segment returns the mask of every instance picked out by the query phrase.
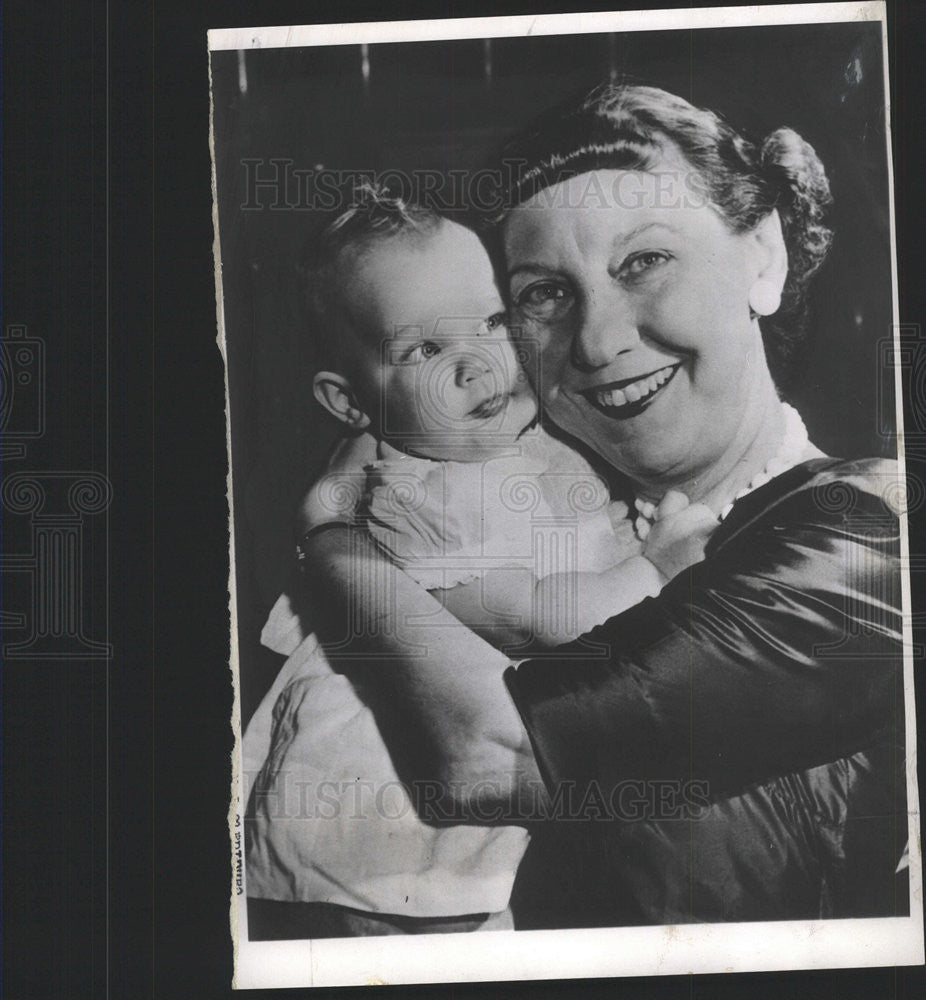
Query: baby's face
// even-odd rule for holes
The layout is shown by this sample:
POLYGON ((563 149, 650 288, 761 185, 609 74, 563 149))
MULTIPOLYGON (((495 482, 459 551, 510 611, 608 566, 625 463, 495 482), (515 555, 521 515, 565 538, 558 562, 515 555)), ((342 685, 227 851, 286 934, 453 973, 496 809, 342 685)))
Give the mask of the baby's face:
POLYGON ((373 247, 365 254, 351 283, 348 306, 356 329, 364 331, 358 357, 360 386, 366 406, 378 410, 369 414, 378 433, 395 446, 433 459, 475 461, 491 456, 501 447, 512 444, 537 414, 537 402, 507 334, 504 309, 488 255, 475 233, 446 220, 433 233, 420 238, 397 238, 373 247))

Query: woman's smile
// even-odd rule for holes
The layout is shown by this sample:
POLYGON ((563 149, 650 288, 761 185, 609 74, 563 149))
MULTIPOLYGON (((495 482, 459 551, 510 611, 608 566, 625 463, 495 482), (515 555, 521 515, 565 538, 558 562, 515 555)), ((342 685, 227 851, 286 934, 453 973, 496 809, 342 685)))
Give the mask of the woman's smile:
POLYGON ((581 394, 596 410, 613 419, 625 419, 636 416, 649 407, 654 400, 672 380, 675 374, 681 366, 681 362, 673 365, 668 365, 646 373, 583 390, 581 394))

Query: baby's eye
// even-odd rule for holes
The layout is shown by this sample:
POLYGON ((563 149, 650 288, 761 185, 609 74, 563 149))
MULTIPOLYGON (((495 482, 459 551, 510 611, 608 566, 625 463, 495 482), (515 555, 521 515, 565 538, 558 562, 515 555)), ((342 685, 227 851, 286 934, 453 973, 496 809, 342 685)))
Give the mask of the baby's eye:
POLYGON ((670 258, 668 254, 662 251, 646 251, 633 256, 624 264, 623 273, 631 279, 639 277, 667 262, 670 258))
POLYGON ((485 321, 485 325, 490 332, 508 325, 507 320, 507 314, 502 311, 489 316, 485 321))
POLYGON ((442 349, 440 345, 434 342, 428 341, 419 345, 419 350, 422 357, 428 359, 438 356, 441 352, 442 349))
POLYGON ((415 363, 432 359, 440 354, 442 350, 441 345, 431 341, 424 341, 414 346, 407 351, 403 359, 407 363, 415 363))
POLYGON ((570 290, 552 281, 541 281, 527 287, 516 298, 516 304, 518 308, 531 318, 544 321, 556 318, 571 305, 572 297, 570 290))

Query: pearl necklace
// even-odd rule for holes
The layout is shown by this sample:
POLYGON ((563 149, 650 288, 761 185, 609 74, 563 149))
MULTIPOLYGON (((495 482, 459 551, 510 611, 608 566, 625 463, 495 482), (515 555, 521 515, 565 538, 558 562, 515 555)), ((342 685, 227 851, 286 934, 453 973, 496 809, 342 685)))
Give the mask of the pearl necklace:
MULTIPOLYGON (((810 443, 806 428, 798 412, 789 404, 782 402, 785 427, 782 443, 775 455, 762 470, 751 479, 748 484, 737 492, 732 500, 723 507, 718 520, 722 521, 728 516, 736 501, 764 485, 772 479, 798 464, 802 461, 810 443)), ((633 522, 637 536, 641 541, 646 539, 655 520, 657 504, 638 498, 633 502, 638 515, 633 522)))

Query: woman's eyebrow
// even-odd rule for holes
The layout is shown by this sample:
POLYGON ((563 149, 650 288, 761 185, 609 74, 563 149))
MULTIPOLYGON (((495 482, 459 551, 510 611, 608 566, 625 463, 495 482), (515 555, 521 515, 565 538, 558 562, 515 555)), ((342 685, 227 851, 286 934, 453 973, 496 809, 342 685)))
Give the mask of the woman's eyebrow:
POLYGON ((619 246, 624 245, 643 233, 654 228, 661 228, 677 234, 677 229, 668 223, 660 221, 651 221, 638 225, 626 233, 618 236, 615 240, 614 245, 619 246))
POLYGON ((523 271, 528 272, 549 272, 556 269, 534 261, 526 261, 515 266, 508 271, 508 277, 510 278, 523 271))
MULTIPOLYGON (((677 228, 667 222, 659 221, 651 221, 642 223, 625 233, 616 235, 613 245, 617 247, 625 245, 637 237, 652 229, 664 229, 675 234, 679 232, 677 228)), ((536 261, 525 261, 509 269, 507 277, 512 278, 520 272, 553 272, 559 269, 536 261)))

